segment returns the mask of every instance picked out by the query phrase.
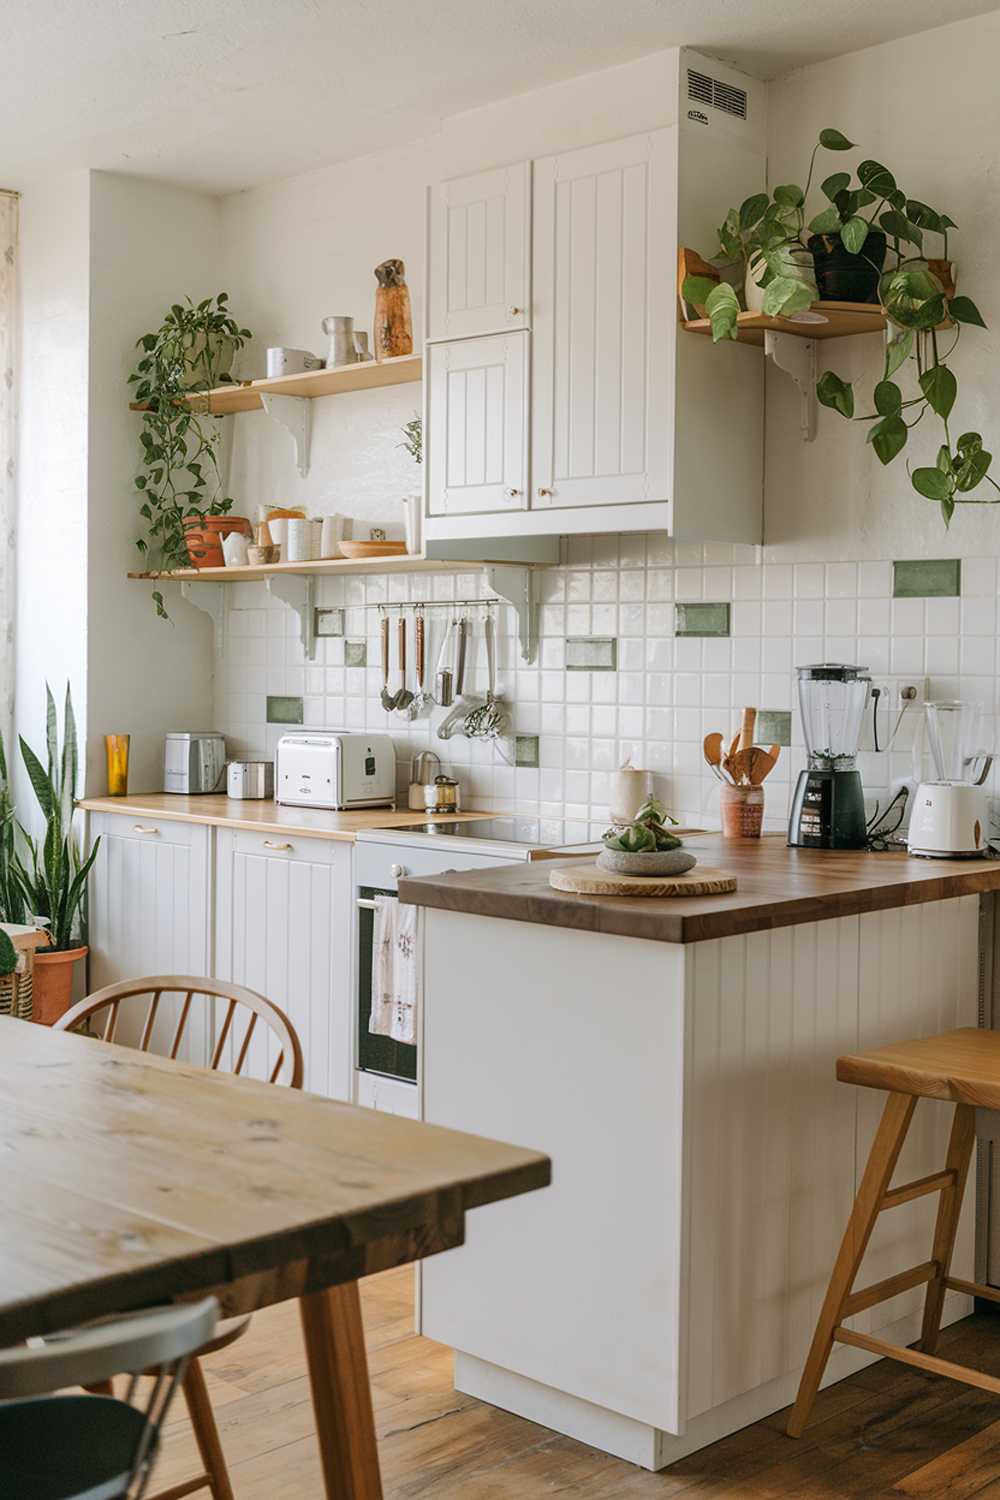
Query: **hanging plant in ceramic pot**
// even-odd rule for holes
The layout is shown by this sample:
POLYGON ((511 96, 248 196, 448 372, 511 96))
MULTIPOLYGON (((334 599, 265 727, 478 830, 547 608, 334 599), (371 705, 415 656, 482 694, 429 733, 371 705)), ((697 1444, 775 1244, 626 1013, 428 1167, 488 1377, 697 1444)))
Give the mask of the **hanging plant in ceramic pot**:
MULTIPOLYGON (((849 172, 833 173, 819 185, 829 204, 809 221, 809 238, 804 238, 806 203, 818 147, 840 151, 855 147, 840 131, 821 131, 804 190, 791 183, 745 201, 739 210, 731 210, 719 234, 723 252, 731 261, 738 250, 749 267, 756 253, 764 262, 762 312, 771 316, 792 317, 812 300, 784 269, 794 246, 811 251, 821 301, 877 301, 885 313, 889 328, 881 377, 873 390, 873 411, 856 417, 853 386, 829 370, 817 381, 817 399, 846 418, 869 423, 868 439, 881 463, 888 464, 906 447, 911 430, 929 413, 941 420, 941 437, 934 464, 914 467, 909 475, 916 493, 939 504, 947 526, 958 503, 996 503, 993 493, 970 494, 986 482, 1000 495, 1000 487, 989 473, 992 457, 979 433, 970 431, 953 437, 952 413, 959 390, 950 363, 964 325, 987 327, 973 299, 956 295, 956 269, 949 257, 948 232, 958 226, 948 214, 907 196, 888 167, 870 158, 859 163, 856 183, 849 172), (940 255, 928 255, 924 236, 940 236, 940 255), (901 375, 916 376, 910 390, 901 384, 901 375)), ((739 301, 732 285, 689 275, 682 284, 682 297, 704 308, 711 323, 713 341, 738 338, 739 301)))
POLYGON ((957 227, 950 216, 902 193, 889 169, 872 160, 860 164, 857 175, 868 197, 876 199, 876 208, 867 219, 856 211, 845 219, 844 213, 858 203, 858 190, 845 189, 837 195, 842 200, 811 223, 823 236, 828 213, 840 215, 842 241, 860 256, 868 253, 874 234, 880 235, 870 258, 893 262, 878 276, 877 298, 889 320, 881 376, 872 394, 873 411, 856 415, 854 386, 829 369, 818 379, 818 400, 847 419, 869 423, 867 438, 882 465, 889 465, 908 444, 910 433, 927 414, 939 419, 941 438, 934 464, 909 469, 911 484, 920 496, 939 504, 947 527, 959 503, 996 503, 990 492, 966 499, 986 481, 1000 497, 1000 487, 988 472, 993 460, 979 433, 968 431, 954 437, 952 415, 958 395, 958 381, 949 363, 965 325, 988 326, 971 298, 956 295, 956 269, 948 254, 948 231, 957 227), (940 235, 942 256, 926 256, 925 235, 940 235), (880 232, 871 228, 877 212, 880 232))
MULTIPOLYGON (((146 532, 135 544, 151 571, 222 564, 221 541, 226 532, 237 530, 253 535, 248 519, 229 516, 234 501, 223 493, 223 468, 221 460, 221 417, 211 414, 208 403, 191 403, 188 396, 234 382, 232 371, 235 356, 252 336, 250 330, 239 325, 229 312, 227 292, 194 304, 190 298, 171 307, 157 330, 144 334, 136 343, 142 355, 130 377, 135 403, 143 411, 142 470, 134 480, 146 532)), ((161 592, 152 594, 159 616, 167 617, 161 592)))

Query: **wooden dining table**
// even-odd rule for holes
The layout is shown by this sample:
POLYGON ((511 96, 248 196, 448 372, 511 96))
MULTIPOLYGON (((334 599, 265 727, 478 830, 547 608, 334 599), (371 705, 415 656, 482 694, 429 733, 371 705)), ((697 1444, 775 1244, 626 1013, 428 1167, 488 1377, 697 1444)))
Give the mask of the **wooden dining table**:
POLYGON ((155 1303, 215 1294, 227 1316, 298 1298, 327 1500, 378 1500, 382 1494, 357 1282, 358 1278, 462 1245, 466 1212, 547 1185, 551 1162, 536 1152, 279 1087, 207 1071, 127 1048, 0 1017, 0 1347, 102 1316, 155 1303))

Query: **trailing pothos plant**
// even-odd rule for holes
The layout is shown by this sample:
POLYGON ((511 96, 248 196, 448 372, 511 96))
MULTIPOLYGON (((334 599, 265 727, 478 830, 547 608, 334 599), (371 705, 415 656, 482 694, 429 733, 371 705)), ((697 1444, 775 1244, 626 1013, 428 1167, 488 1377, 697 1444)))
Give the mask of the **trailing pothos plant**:
MULTIPOLYGON (((808 257, 809 253, 805 238, 805 205, 811 187, 818 150, 846 151, 854 146, 840 131, 831 128, 822 130, 812 152, 804 188, 794 183, 776 186, 772 194, 763 192, 750 196, 736 209, 730 209, 719 229, 719 252, 715 260, 723 267, 746 267, 762 262, 764 270, 755 278, 763 290, 763 312, 770 316, 789 316, 808 307, 815 298, 814 288, 800 276, 788 275, 796 256, 808 257)), ((704 307, 710 322, 713 342, 737 338, 737 315, 741 309, 738 293, 731 284, 693 275, 685 277, 681 294, 690 302, 704 307)), ((823 185, 824 193, 835 178, 827 178, 823 185)), ((835 174, 838 181, 849 174, 835 174)))
MULTIPOLYGON (((224 495, 220 460, 221 418, 210 413, 208 403, 190 402, 187 397, 233 382, 232 363, 235 355, 253 335, 230 315, 226 291, 195 304, 189 298, 170 307, 159 328, 140 337, 136 346, 141 352, 135 369, 128 377, 134 400, 143 410, 142 470, 134 480, 146 533, 135 544, 151 571, 168 571, 188 563, 184 521, 225 514, 232 508, 232 498, 224 495)), ((152 594, 159 616, 168 617, 159 591, 152 594)))
POLYGON ((829 369, 818 379, 816 390, 819 401, 849 419, 870 423, 866 437, 883 466, 890 464, 906 446, 912 429, 929 413, 939 418, 942 438, 934 464, 910 469, 911 486, 923 497, 939 504, 947 527, 958 503, 996 503, 994 494, 970 498, 985 479, 1000 496, 1000 487, 989 473, 992 457, 979 433, 969 431, 954 437, 952 415, 958 392, 958 381, 948 362, 958 346, 963 325, 987 326, 976 304, 968 297, 955 295, 948 255, 948 231, 958 226, 948 215, 902 193, 887 167, 868 160, 857 168, 861 189, 843 189, 853 203, 835 205, 811 223, 817 233, 827 232, 827 214, 839 214, 839 231, 847 249, 861 254, 875 219, 887 238, 890 263, 882 273, 878 285, 879 301, 889 322, 881 376, 872 393, 873 411, 856 414, 854 386, 829 369), (925 234, 941 236, 941 259, 926 257, 925 234), (877 200, 877 207, 867 220, 853 209, 861 193, 865 203, 877 200), (902 376, 916 377, 904 386, 902 376))
MULTIPOLYGON (((867 437, 881 463, 888 464, 906 447, 910 432, 929 411, 941 421, 943 439, 934 464, 914 467, 909 474, 916 493, 939 504, 947 526, 958 503, 996 503, 995 495, 971 496, 985 480, 1000 496, 1000 487, 989 472, 993 460, 979 433, 969 431, 953 437, 952 415, 959 390, 950 362, 964 325, 988 326, 971 298, 955 295, 948 259, 948 233, 957 226, 949 215, 905 194, 887 166, 869 158, 858 165, 856 183, 849 172, 832 173, 819 186, 828 204, 807 223, 811 235, 839 235, 848 253, 864 256, 866 242, 874 229, 885 235, 888 264, 878 279, 878 296, 889 326, 881 378, 874 388, 871 412, 856 415, 853 385, 829 370, 817 381, 817 400, 849 419, 870 423, 867 437), (940 236, 940 258, 928 257, 927 235, 940 236), (916 376, 909 388, 900 383, 903 374, 916 376)), ((783 274, 790 249, 804 249, 805 207, 818 148, 845 151, 854 146, 839 130, 821 131, 804 190, 792 183, 752 197, 728 214, 720 233, 722 252, 727 261, 759 255, 765 260, 763 312, 787 317, 809 305, 811 293, 806 285, 783 274)), ((683 297, 705 307, 715 341, 738 338, 739 300, 733 286, 690 275, 682 284, 683 297)))

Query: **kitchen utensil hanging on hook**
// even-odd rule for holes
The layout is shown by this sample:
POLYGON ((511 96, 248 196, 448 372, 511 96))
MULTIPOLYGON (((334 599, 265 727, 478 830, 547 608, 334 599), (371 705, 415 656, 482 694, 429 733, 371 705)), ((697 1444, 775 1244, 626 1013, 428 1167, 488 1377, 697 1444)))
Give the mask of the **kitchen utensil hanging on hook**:
POLYGON ((467 617, 463 615, 458 621, 457 634, 457 649, 454 684, 455 688, 455 701, 451 711, 438 726, 437 731, 438 737, 446 740, 451 737, 459 723, 463 721, 471 706, 463 693, 466 662, 469 622, 467 617))
POLYGON ((390 657, 389 652, 390 628, 389 619, 384 609, 380 609, 381 666, 383 683, 380 698, 381 705, 386 712, 391 712, 395 706, 395 694, 389 692, 388 683, 389 679, 390 657))
POLYGON ((417 605, 414 630, 415 639, 416 673, 417 691, 406 711, 411 720, 428 711, 434 700, 426 691, 426 623, 422 605, 417 605))
POLYGON ((408 689, 406 681, 407 675, 407 637, 408 627, 406 618, 402 610, 400 610, 397 629, 397 640, 400 677, 400 687, 396 695, 394 708, 398 712, 406 712, 414 699, 414 694, 408 689))
POLYGON ((503 733, 509 721, 509 716, 505 708, 498 700, 496 694, 496 670, 495 629, 492 608, 487 613, 484 627, 488 672, 488 686, 485 702, 474 708, 466 715, 463 726, 465 735, 470 738, 480 738, 495 739, 503 733))

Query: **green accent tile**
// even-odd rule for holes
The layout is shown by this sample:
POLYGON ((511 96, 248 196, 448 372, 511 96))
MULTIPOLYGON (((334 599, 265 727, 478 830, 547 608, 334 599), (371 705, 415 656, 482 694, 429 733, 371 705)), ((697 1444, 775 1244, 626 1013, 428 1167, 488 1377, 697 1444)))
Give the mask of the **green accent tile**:
POLYGON ((367 667, 367 643, 363 641, 355 641, 347 640, 345 644, 345 665, 349 667, 367 667))
POLYGON ((539 737, 532 735, 515 735, 515 764, 520 767, 527 767, 536 768, 539 764, 539 737))
POLYGON ((730 635, 730 603, 712 603, 688 602, 675 604, 675 635, 683 637, 700 636, 723 637, 730 635))
POLYGON ((303 697, 289 696, 274 696, 268 695, 266 701, 266 715, 268 723, 301 725, 303 721, 303 697))
POLYGON ((765 747, 771 744, 777 744, 781 746, 791 746, 792 715, 790 711, 782 711, 761 709, 758 714, 755 733, 755 743, 765 747))
POLYGON ((617 671, 618 642, 616 638, 594 637, 567 637, 565 641, 565 670, 570 671, 617 671))
POLYGON ((960 594, 961 564, 959 559, 895 561, 893 565, 893 597, 955 597, 960 594))
POLYGON ((345 632, 345 625, 344 621, 345 611, 341 608, 324 608, 315 609, 315 633, 317 637, 342 637, 345 632))

